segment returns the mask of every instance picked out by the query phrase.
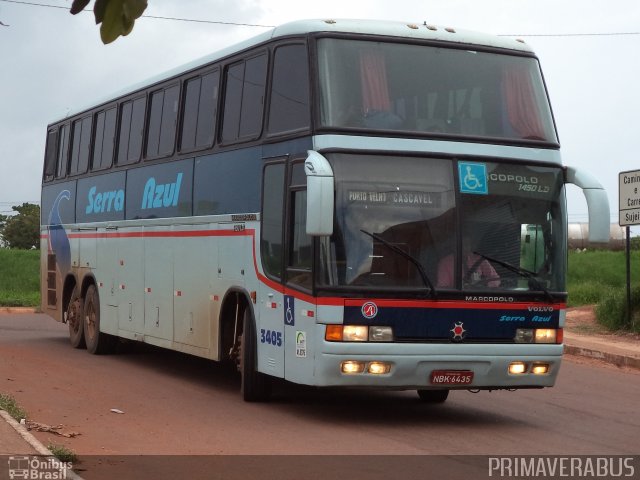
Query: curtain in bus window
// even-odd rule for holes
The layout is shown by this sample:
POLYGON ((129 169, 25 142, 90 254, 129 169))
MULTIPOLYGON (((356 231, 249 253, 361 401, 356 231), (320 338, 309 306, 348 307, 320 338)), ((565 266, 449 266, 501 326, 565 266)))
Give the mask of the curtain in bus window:
POLYGON ((546 137, 544 127, 540 118, 534 89, 528 69, 520 66, 512 65, 504 69, 503 78, 503 86, 507 112, 510 124, 513 129, 521 138, 528 139, 544 140, 546 137))
POLYGON ((364 112, 387 112, 391 110, 391 106, 389 96, 386 63, 384 55, 380 52, 369 50, 365 50, 360 53, 360 64, 362 95, 362 103, 364 112))

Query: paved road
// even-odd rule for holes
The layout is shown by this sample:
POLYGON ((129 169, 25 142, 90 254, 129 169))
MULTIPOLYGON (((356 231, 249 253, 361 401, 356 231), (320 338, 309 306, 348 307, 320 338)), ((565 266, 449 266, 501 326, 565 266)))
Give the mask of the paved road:
MULTIPOLYGON (((93 356, 69 346, 66 327, 43 315, 0 315, 0 392, 12 394, 36 422, 64 426, 63 431, 81 433, 77 437, 68 439, 44 433, 35 433, 42 442, 66 445, 80 455, 178 454, 183 455, 228 454, 265 455, 278 454, 371 455, 443 454, 518 455, 631 455, 640 453, 637 440, 640 429, 640 372, 632 370, 626 371, 602 364, 566 358, 556 386, 552 389, 510 392, 453 392, 444 406, 422 405, 414 392, 329 391, 282 384, 276 388, 274 401, 268 404, 246 404, 240 399, 238 378, 229 367, 185 355, 142 346, 128 346, 115 356, 93 356), (111 413, 112 408, 120 409, 124 414, 111 413)), ((91 479, 93 464, 84 477, 91 479)))

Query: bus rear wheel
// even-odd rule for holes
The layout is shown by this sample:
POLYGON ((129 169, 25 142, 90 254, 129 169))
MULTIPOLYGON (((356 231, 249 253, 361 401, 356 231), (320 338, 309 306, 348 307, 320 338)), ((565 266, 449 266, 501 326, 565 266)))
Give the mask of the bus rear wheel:
POLYGON ((447 400, 449 394, 449 390, 445 389, 441 390, 416 390, 419 397, 423 402, 428 403, 434 404, 443 403, 447 400))
POLYGON ((84 302, 84 334, 87 350, 93 354, 104 354, 111 353, 115 347, 116 338, 100 331, 100 308, 98 292, 95 285, 90 285, 87 290, 84 302))
POLYGON ((84 303, 77 286, 75 286, 66 310, 66 320, 69 330, 70 342, 73 348, 85 348, 84 331, 84 303))
POLYGON ((257 371, 257 339, 255 325, 248 307, 246 307, 243 316, 243 329, 239 341, 240 345, 239 352, 239 359, 241 378, 241 393, 245 401, 250 402, 263 402, 269 400, 271 393, 271 383, 269 377, 257 371))

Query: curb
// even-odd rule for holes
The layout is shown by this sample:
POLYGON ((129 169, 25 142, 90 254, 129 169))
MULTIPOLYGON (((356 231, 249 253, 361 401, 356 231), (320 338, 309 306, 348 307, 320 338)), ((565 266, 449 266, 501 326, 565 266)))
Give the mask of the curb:
MULTIPOLYGON (((13 418, 5 411, 0 409, 0 416, 32 447, 41 455, 48 457, 55 458, 52 452, 47 448, 38 440, 22 425, 13 418)), ((66 478, 73 480, 84 480, 84 479, 71 470, 65 470, 66 478)))
POLYGON ((0 409, 0 415, 8 424, 12 426, 21 437, 41 455, 49 456, 53 456, 53 453, 48 449, 31 434, 24 426, 20 424, 5 411, 0 409))
POLYGON ((587 357, 599 360, 621 367, 628 367, 638 369, 640 369, 640 358, 605 352, 602 351, 584 347, 569 345, 565 344, 564 349, 565 354, 587 357))

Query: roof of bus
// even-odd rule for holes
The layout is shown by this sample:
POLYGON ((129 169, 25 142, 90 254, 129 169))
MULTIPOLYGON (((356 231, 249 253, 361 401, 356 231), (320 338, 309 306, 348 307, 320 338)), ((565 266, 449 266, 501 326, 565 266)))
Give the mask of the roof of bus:
POLYGON ((220 59, 276 38, 315 33, 349 33, 446 42, 456 44, 475 45, 533 53, 532 49, 520 40, 466 30, 461 30, 432 25, 425 22, 417 23, 390 21, 342 19, 315 19, 294 21, 276 27, 266 32, 230 46, 137 83, 129 86, 83 108, 75 109, 57 117, 52 123, 56 123, 99 105, 104 104, 126 95, 220 59))

